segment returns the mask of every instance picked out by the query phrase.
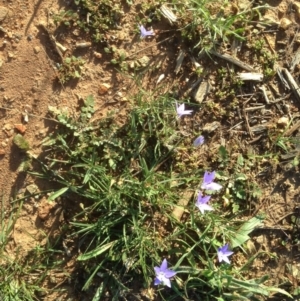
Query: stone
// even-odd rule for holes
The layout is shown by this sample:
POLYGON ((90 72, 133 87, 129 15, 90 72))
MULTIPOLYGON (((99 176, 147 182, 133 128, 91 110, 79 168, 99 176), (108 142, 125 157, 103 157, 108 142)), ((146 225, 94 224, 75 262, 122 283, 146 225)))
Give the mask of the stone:
POLYGON ((26 126, 25 126, 22 124, 15 124, 14 126, 16 130, 22 134, 24 134, 26 130, 26 126))
POLYGON ((286 18, 282 18, 280 22, 280 27, 284 29, 287 29, 291 24, 292 26, 292 21, 286 18))
POLYGON ((7 8, 3 6, 0 6, 0 22, 4 20, 5 20, 5 19, 9 14, 10 10, 7 8))
POLYGON ((284 116, 280 118, 279 118, 277 122, 277 124, 283 126, 287 126, 289 123, 289 118, 285 116, 284 116))
POLYGON ((34 184, 27 185, 26 188, 26 189, 30 195, 34 194, 38 192, 38 188, 36 184, 32 183, 34 184))
POLYGON ((202 103, 205 98, 209 92, 210 90, 210 85, 208 81, 202 81, 199 86, 197 90, 195 91, 194 96, 195 101, 199 103, 202 103))
POLYGON ((220 127, 220 123, 216 121, 213 121, 215 122, 205 124, 204 128, 203 126, 203 131, 210 133, 214 131, 218 128, 220 127))
POLYGON ((102 83, 99 85, 99 89, 98 91, 100 95, 106 94, 110 88, 110 85, 106 83, 102 83))
POLYGON ((39 46, 35 46, 34 49, 34 53, 37 54, 40 52, 41 48, 39 46))

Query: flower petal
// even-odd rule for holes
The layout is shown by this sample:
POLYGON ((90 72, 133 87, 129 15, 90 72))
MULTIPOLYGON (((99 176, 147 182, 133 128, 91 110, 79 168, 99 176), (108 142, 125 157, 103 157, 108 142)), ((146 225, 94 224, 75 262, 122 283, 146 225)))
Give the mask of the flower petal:
POLYGON ((212 182, 208 184, 204 183, 201 186, 201 188, 205 190, 209 190, 216 191, 222 189, 222 185, 219 184, 214 182, 212 182))
POLYGON ((155 35, 153 31, 154 30, 151 30, 147 31, 143 25, 141 25, 139 26, 141 33, 141 38, 143 38, 147 36, 154 35, 155 35))
POLYGON ((171 288, 171 283, 169 279, 167 278, 166 277, 163 281, 164 284, 170 288, 171 288))
POLYGON ((223 261, 229 264, 230 264, 230 259, 229 261, 228 257, 224 256, 222 258, 223 261))
POLYGON ((168 260, 164 259, 161 265, 160 269, 162 272, 166 272, 164 271, 167 270, 167 261, 168 260))
POLYGON ((200 146, 204 143, 204 137, 201 135, 195 139, 193 143, 193 146, 197 147, 200 146))
POLYGON ((176 275, 178 273, 172 270, 166 270, 165 273, 166 278, 170 278, 176 275))
POLYGON ((215 176, 215 171, 211 172, 205 172, 203 179, 203 183, 209 184, 210 183, 214 180, 215 176))
POLYGON ((159 267, 154 267, 154 268, 156 275, 161 271, 161 268, 159 267))
POLYGON ((201 196, 199 192, 197 200, 198 205, 199 204, 207 204, 211 197, 212 196, 202 196, 202 192, 201 194, 201 196))
POLYGON ((196 204, 196 205, 202 214, 206 213, 204 212, 207 211, 211 211, 215 210, 209 205, 205 204, 196 204))
POLYGON ((162 282, 157 278, 155 278, 154 283, 154 285, 158 285, 162 282))

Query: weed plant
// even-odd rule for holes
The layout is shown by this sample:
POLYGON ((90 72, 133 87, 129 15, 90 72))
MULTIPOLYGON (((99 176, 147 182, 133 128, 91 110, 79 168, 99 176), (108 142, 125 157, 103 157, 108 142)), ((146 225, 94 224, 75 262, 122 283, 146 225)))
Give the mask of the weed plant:
MULTIPOLYGON (((49 199, 54 201, 58 196, 63 196, 67 206, 73 206, 72 202, 77 199, 82 209, 73 219, 70 226, 71 236, 79 238, 81 242, 78 260, 88 276, 82 289, 86 290, 90 287, 96 285, 94 300, 100 300, 104 295, 112 300, 123 300, 132 295, 141 300, 143 296, 157 300, 191 299, 196 300, 256 300, 260 297, 266 297, 278 292, 289 295, 279 288, 263 285, 267 278, 249 279, 247 272, 249 266, 259 253, 252 257, 242 266, 238 265, 233 258, 232 264, 218 262, 217 255, 220 247, 227 243, 236 251, 243 250, 252 230, 261 223, 262 217, 258 216, 242 223, 237 217, 242 212, 237 208, 236 212, 228 214, 224 209, 219 195, 211 191, 212 202, 214 210, 201 215, 194 203, 199 190, 204 171, 201 164, 188 171, 178 170, 178 153, 185 152, 186 148, 181 147, 186 138, 180 132, 180 120, 176 115, 175 100, 166 95, 153 99, 141 92, 134 100, 133 106, 122 126, 115 122, 117 115, 111 115, 93 123, 94 105, 93 97, 88 97, 82 105, 79 117, 74 119, 65 111, 51 107, 51 111, 60 123, 55 133, 44 141, 48 153, 47 162, 43 164, 44 173, 39 175, 61 184, 62 188, 54 192, 49 199), (159 266, 163 258, 167 259, 176 275, 172 281, 172 288, 153 287, 154 267, 159 266), (183 210, 180 217, 174 215, 174 208, 183 210), (186 206, 180 205, 183 198, 187 202, 186 206)), ((218 178, 224 186, 228 180, 219 173, 218 178)), ((236 174, 235 179, 246 183, 247 179, 240 179, 236 174)), ((238 173, 243 163, 239 157, 238 173)))
POLYGON ((78 28, 82 30, 87 33, 91 34, 94 41, 97 42, 101 41, 104 37, 104 33, 109 29, 113 28, 117 28, 119 22, 121 18, 121 3, 116 3, 119 1, 114 1, 104 0, 100 1, 96 0, 74 0, 74 8, 66 11, 62 9, 58 14, 54 16, 54 20, 57 25, 62 24, 69 27, 78 28))
POLYGON ((221 43, 231 43, 235 39, 242 41, 246 40, 244 33, 247 31, 247 27, 250 22, 260 17, 260 11, 268 7, 269 6, 265 5, 240 9, 231 1, 209 0, 190 0, 183 2, 175 0, 172 2, 178 16, 182 21, 183 30, 181 35, 191 41, 194 47, 202 52, 207 52, 218 47, 221 43))
POLYGON ((30 301, 39 300, 37 296, 44 293, 41 285, 47 276, 47 270, 55 267, 56 265, 52 258, 56 251, 47 251, 46 248, 38 247, 25 255, 24 250, 20 249, 13 249, 12 238, 13 229, 22 207, 22 201, 17 206, 15 202, 11 212, 6 212, 3 199, 2 197, 1 208, 0 251, 0 301, 30 301), (39 257, 39 261, 35 260, 39 257))

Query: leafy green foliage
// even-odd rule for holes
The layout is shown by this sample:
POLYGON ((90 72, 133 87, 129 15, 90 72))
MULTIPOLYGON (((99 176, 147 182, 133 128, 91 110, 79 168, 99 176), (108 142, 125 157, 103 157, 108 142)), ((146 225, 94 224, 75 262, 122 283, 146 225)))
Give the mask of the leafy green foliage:
POLYGON ((188 39, 193 41, 197 41, 194 47, 203 51, 208 52, 214 48, 220 43, 224 42, 227 43, 232 39, 245 40, 244 33, 248 23, 256 17, 260 15, 260 11, 268 6, 261 6, 237 12, 235 7, 231 1, 191 0, 184 3, 174 0, 176 9, 182 16, 188 26, 186 26, 182 32, 182 35, 188 39))
POLYGON ((110 28, 115 28, 117 23, 121 20, 121 9, 119 3, 106 0, 100 2, 96 0, 75 0, 74 3, 76 7, 74 10, 70 10, 66 11, 62 10, 54 17, 56 24, 63 24, 67 26, 78 28, 86 32, 91 33, 94 41, 97 42, 101 41, 104 37, 104 33, 110 28))
POLYGON ((26 153, 25 154, 24 157, 23 157, 21 162, 19 165, 18 170, 19 172, 23 172, 28 170, 31 168, 32 158, 32 157, 29 151, 30 150, 30 146, 28 141, 20 134, 16 134, 13 139, 14 144, 21 150, 26 153))
POLYGON ((20 134, 16 134, 13 139, 14 144, 20 149, 24 151, 28 151, 30 148, 28 141, 20 134))
MULTIPOLYGON (((153 280, 153 267, 159 264, 162 257, 167 257, 174 262, 177 270, 176 281, 173 281, 174 292, 157 291, 163 299, 170 300, 176 296, 181 298, 232 299, 237 291, 242 298, 252 295, 269 293, 268 289, 255 279, 246 281, 240 271, 229 266, 215 263, 217 249, 231 239, 235 246, 239 246, 249 239, 249 234, 258 223, 253 219, 243 224, 228 221, 216 205, 216 211, 201 215, 195 208, 194 201, 190 200, 185 209, 187 214, 184 223, 173 217, 173 208, 178 207, 181 197, 179 191, 196 190, 199 184, 199 178, 203 176, 203 171, 198 168, 182 173, 176 161, 181 150, 179 146, 182 139, 177 129, 174 100, 165 96, 145 102, 142 94, 136 97, 134 106, 121 127, 115 121, 116 116, 110 115, 93 123, 94 102, 90 95, 82 104, 78 118, 71 117, 66 110, 51 107, 49 108, 61 125, 55 133, 43 142, 48 149, 47 164, 43 165, 45 176, 62 184, 62 188, 53 193, 50 198, 54 199, 58 196, 64 196, 65 201, 71 202, 80 197, 82 210, 75 216, 70 224, 72 235, 84 242, 81 247, 82 254, 77 259, 89 276, 83 287, 84 291, 95 284, 94 276, 99 275, 101 284, 95 292, 94 298, 101 298, 105 292, 113 300, 119 300, 121 296, 128 296, 133 285, 149 287, 153 280)), ((228 164, 230 155, 224 147, 218 150, 225 168, 228 164)), ((234 177, 237 182, 246 181, 242 173, 237 172, 234 177)), ((238 157, 238 166, 245 166, 245 158, 238 157)))
POLYGON ((231 247, 233 248, 238 247, 245 243, 248 239, 250 239, 249 235, 255 228, 261 224, 262 220, 262 218, 257 217, 253 217, 253 218, 242 224, 242 225, 231 239, 231 247))
POLYGON ((82 70, 85 63, 83 59, 79 57, 72 56, 70 57, 65 58, 64 62, 60 65, 58 72, 59 76, 59 80, 61 83, 65 83, 70 80, 73 79, 79 79, 81 76, 82 70))

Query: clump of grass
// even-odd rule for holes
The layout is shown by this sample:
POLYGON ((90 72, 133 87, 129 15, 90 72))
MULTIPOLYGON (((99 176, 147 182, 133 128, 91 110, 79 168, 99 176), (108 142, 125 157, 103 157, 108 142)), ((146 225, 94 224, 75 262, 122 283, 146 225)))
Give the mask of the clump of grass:
POLYGON ((4 301, 14 300, 17 301, 31 301, 36 300, 36 293, 42 291, 39 285, 41 279, 37 279, 34 274, 34 268, 27 261, 17 249, 13 253, 8 250, 14 225, 19 215, 22 205, 18 206, 16 204, 10 213, 5 211, 4 199, 2 196, 1 203, 1 211, 0 215, 1 219, 0 240, 0 299, 4 301))
MULTIPOLYGON (((261 217, 255 217, 246 222, 239 222, 236 217, 240 212, 238 207, 236 213, 226 214, 217 194, 212 194, 214 211, 202 215, 196 210, 194 197, 199 189, 204 170, 201 165, 189 170, 177 169, 179 154, 194 146, 179 147, 185 138, 181 133, 179 121, 176 117, 174 100, 166 95, 153 100, 142 93, 135 100, 134 108, 128 113, 127 121, 121 127, 114 122, 115 116, 107 116, 95 124, 90 121, 93 114, 93 98, 89 97, 84 101, 79 118, 75 120, 65 112, 53 107, 52 111, 61 125, 54 134, 44 142, 48 147, 47 164, 43 165, 46 173, 39 175, 60 182, 63 187, 52 195, 51 200, 63 194, 69 203, 80 197, 82 210, 73 219, 70 230, 73 236, 80 238, 82 254, 77 258, 88 275, 85 280, 84 290, 96 284, 95 297, 108 296, 112 300, 118 300, 134 294, 140 298, 144 288, 165 300, 171 300, 177 297, 207 300, 229 300, 234 299, 245 300, 257 296, 269 296, 274 292, 280 292, 288 295, 285 291, 264 285, 266 278, 256 279, 247 279, 247 267, 256 257, 250 258, 246 265, 239 267, 235 265, 221 264, 217 262, 217 250, 227 242, 238 250, 249 238, 249 234, 261 221, 261 217), (172 285, 173 289, 168 291, 161 289, 153 290, 154 266, 160 265, 162 258, 168 258, 177 274, 172 285), (172 211, 180 206, 184 212, 181 218, 175 217, 172 211), (181 204, 183 198, 187 204, 184 209, 181 204)), ((220 168, 227 164, 229 154, 222 150, 220 168)), ((237 175, 244 165, 242 158, 238 158, 237 175)), ((219 177, 224 186, 228 180, 220 172, 219 177)), ((247 181, 236 176, 235 181, 247 181)))
POLYGON ((230 43, 234 38, 242 41, 246 41, 244 33, 247 31, 248 24, 255 18, 260 17, 260 11, 268 7, 267 5, 246 8, 239 11, 238 7, 231 1, 209 0, 190 0, 183 3, 176 1, 172 1, 175 9, 182 19, 182 27, 183 25, 182 35, 192 42, 194 47, 202 52, 208 52, 223 43, 230 43))

